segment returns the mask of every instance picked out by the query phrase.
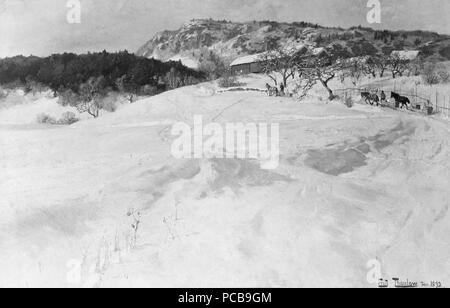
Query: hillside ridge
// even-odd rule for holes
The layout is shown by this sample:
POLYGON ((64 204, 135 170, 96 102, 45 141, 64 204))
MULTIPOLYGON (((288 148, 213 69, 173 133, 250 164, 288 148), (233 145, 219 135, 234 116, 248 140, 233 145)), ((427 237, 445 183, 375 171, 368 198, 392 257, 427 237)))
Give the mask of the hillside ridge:
POLYGON ((363 56, 380 53, 389 53, 395 50, 419 50, 425 59, 435 61, 450 61, 450 36, 426 31, 400 31, 378 30, 360 26, 347 29, 335 27, 326 27, 306 22, 298 22, 288 23, 284 22, 264 21, 240 22, 220 21, 209 19, 195 19, 186 23, 177 30, 167 30, 157 33, 136 52, 137 55, 164 61, 172 60, 181 61, 192 68, 197 68, 208 61, 213 57, 218 57, 223 60, 225 64, 229 64, 238 57, 259 53, 278 44, 297 43, 303 43, 314 44, 320 47, 333 47, 345 57, 363 56))

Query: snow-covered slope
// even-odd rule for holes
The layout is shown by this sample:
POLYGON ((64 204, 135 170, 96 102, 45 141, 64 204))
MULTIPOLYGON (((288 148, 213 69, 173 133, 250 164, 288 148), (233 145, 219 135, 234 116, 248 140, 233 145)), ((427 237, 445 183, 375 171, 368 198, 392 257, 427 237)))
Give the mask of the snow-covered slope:
POLYGON ((58 98, 53 98, 51 93, 42 93, 34 95, 30 94, 26 95, 15 92, 17 93, 12 93, 6 98, 0 101, 0 125, 26 125, 37 124, 37 120, 38 116, 44 114, 56 119, 60 119, 63 114, 67 112, 72 112, 79 119, 88 119, 90 115, 84 114, 79 114, 76 108, 68 106, 61 106, 58 102, 58 98))
POLYGON ((175 31, 164 31, 157 34, 137 51, 137 55, 164 60, 180 60, 186 65, 194 63, 198 64, 210 61, 212 57, 218 57, 228 64, 241 55, 250 55, 263 52, 275 42, 282 44, 311 42, 321 31, 327 31, 321 28, 311 28, 309 23, 290 24, 271 22, 261 22, 239 23, 199 19, 191 21, 185 24, 179 29, 175 31))
MULTIPOLYGON (((96 120, 80 122, 71 127, 48 129, 0 128, 0 251, 0 286, 77 286, 228 287, 377 286, 367 283, 368 261, 379 260, 383 277, 398 277, 417 281, 439 280, 450 284, 450 243, 449 186, 450 170, 449 125, 437 120, 416 115, 360 105, 350 109, 337 102, 328 104, 314 99, 301 103, 289 98, 270 98, 259 92, 235 92, 217 93, 215 84, 209 83, 180 89, 137 102, 96 120), (261 170, 258 163, 248 160, 176 160, 171 155, 171 124, 180 121, 191 123, 194 115, 203 115, 204 122, 280 122, 281 164, 277 170, 261 170), (137 221, 139 227, 134 238, 137 221)), ((266 80, 254 76, 246 79, 250 87, 264 87, 266 80)))
POLYGON ((196 19, 186 23, 176 30, 157 33, 137 51, 137 55, 166 61, 170 59, 185 59, 187 67, 193 61, 197 63, 207 63, 213 58, 219 57, 227 65, 237 58, 248 55, 258 54, 277 44, 282 45, 296 43, 317 44, 319 48, 334 45, 334 50, 342 56, 351 57, 370 55, 393 50, 393 45, 401 45, 404 50, 420 50, 422 55, 435 61, 444 61, 450 59, 448 53, 450 42, 450 37, 434 33, 417 31, 413 32, 403 31, 392 32, 384 31, 377 32, 373 29, 360 27, 347 29, 322 27, 318 25, 303 22, 285 23, 270 21, 257 21, 241 23, 206 19, 196 19))

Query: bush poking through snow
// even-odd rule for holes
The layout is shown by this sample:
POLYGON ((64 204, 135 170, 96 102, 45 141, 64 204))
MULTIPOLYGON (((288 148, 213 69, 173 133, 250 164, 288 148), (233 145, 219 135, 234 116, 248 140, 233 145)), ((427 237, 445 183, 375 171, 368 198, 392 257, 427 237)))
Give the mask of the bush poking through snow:
POLYGON ((441 83, 445 84, 446 83, 450 82, 450 73, 445 65, 438 65, 434 63, 426 63, 424 66, 422 73, 422 78, 426 85, 435 85, 441 83))
POLYGON ((437 75, 436 66, 434 63, 427 63, 424 67, 422 74, 422 78, 425 84, 430 85, 434 85, 439 83, 440 79, 438 73, 437 75))
POLYGON ((449 83, 450 81, 450 72, 446 70, 442 70, 438 72, 439 77, 441 82, 444 83, 449 83))
POLYGON ((40 124, 46 124, 53 125, 57 124, 57 120, 49 115, 44 113, 37 115, 37 122, 40 124))
POLYGON ((230 74, 232 73, 227 72, 220 80, 219 78, 219 87, 223 88, 227 88, 236 87, 243 86, 241 85, 243 84, 238 82, 238 78, 234 75, 230 74))
POLYGON ((75 113, 71 112, 67 112, 63 114, 61 119, 59 120, 58 120, 57 124, 62 125, 71 125, 79 121, 80 120, 76 117, 75 113))
POLYGON ((79 120, 73 112, 67 112, 62 115, 61 119, 57 120, 53 117, 47 114, 43 113, 38 115, 37 117, 37 121, 39 124, 54 125, 71 125, 79 121, 79 120))
POLYGON ((140 212, 133 209, 130 209, 127 214, 127 216, 131 218, 131 226, 132 232, 131 237, 129 240, 129 244, 131 249, 135 248, 136 247, 137 239, 137 235, 142 216, 140 212))
POLYGON ((351 96, 347 96, 344 98, 344 102, 345 104, 348 108, 352 108, 354 106, 354 102, 352 97, 351 96))

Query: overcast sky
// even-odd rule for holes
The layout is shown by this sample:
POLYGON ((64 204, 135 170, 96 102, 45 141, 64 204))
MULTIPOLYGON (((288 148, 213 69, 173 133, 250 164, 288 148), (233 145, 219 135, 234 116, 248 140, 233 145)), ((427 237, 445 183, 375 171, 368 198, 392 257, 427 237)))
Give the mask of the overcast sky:
MULTIPOLYGON (((339 26, 346 27, 357 25, 369 26, 366 19, 368 0, 152 0, 81 0, 81 24, 71 24, 67 22, 67 0, 0 0, 0 57, 10 56, 19 54, 44 56, 52 53, 68 51, 80 53, 81 52, 103 50, 114 51, 127 49, 134 52, 157 32, 166 29, 174 30, 192 18, 210 18, 238 21, 263 20, 267 19, 281 21, 307 21, 329 26, 339 26)), ((397 29, 413 29, 430 30, 450 34, 450 0, 380 0, 382 5, 382 21, 380 25, 371 25, 376 28, 397 29)))

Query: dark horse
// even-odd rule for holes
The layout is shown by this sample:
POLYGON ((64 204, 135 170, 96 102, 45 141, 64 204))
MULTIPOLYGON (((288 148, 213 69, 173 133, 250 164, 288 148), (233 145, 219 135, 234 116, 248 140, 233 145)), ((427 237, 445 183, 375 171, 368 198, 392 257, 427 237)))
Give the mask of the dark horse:
POLYGON ((411 103, 409 99, 409 98, 399 95, 398 93, 392 92, 391 97, 392 98, 396 101, 395 102, 400 104, 402 109, 404 107, 408 108, 408 104, 409 106, 411 103))
POLYGON ((378 96, 379 95, 368 93, 370 92, 363 92, 362 91, 361 96, 365 101, 367 105, 368 104, 370 103, 372 106, 375 102, 376 103, 378 107, 380 100, 378 96))

